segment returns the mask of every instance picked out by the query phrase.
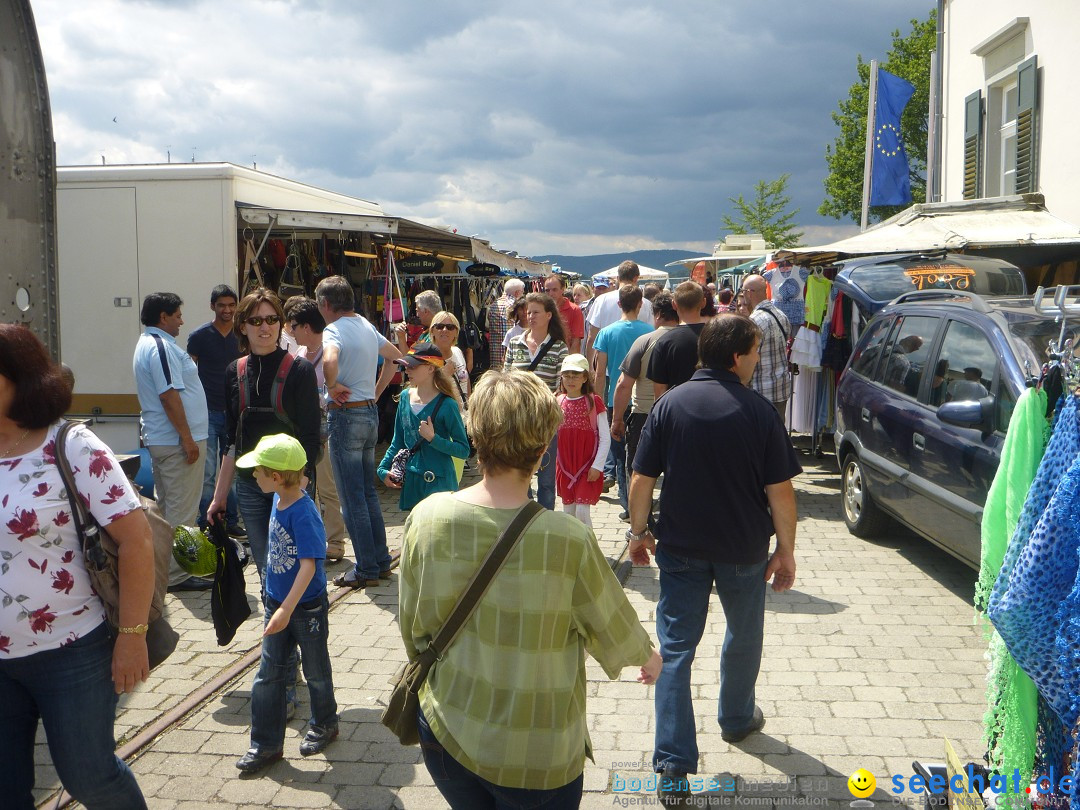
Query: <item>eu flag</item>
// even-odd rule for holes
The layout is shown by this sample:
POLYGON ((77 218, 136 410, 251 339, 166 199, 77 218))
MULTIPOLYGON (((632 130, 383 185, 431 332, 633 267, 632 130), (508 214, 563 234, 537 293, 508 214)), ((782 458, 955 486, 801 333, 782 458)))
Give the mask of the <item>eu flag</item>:
POLYGON ((914 84, 879 68, 874 122, 875 128, 873 141, 870 206, 910 204, 912 200, 907 156, 902 142, 900 125, 902 112, 915 91, 914 84))

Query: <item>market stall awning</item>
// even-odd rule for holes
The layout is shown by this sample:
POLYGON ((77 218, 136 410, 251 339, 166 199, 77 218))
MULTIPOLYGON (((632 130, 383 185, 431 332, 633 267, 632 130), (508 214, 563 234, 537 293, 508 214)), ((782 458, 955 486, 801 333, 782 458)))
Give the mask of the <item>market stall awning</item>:
POLYGON ((708 269, 714 273, 731 271, 731 264, 760 259, 764 255, 762 250, 727 250, 720 254, 688 258, 668 263, 664 267, 672 267, 679 266, 683 267, 688 271, 692 271, 698 262, 704 262, 708 265, 708 269), (725 266, 720 267, 721 263, 725 266))
POLYGON ((856 256, 901 252, 978 251, 1013 260, 1008 254, 1024 248, 1027 264, 1057 261, 1080 252, 1080 227, 1054 216, 1046 209, 1043 194, 1025 194, 957 202, 918 204, 852 237, 825 245, 776 251, 775 258, 790 258, 798 264, 822 264, 856 256))
MULTIPOLYGON (((652 281, 665 282, 669 279, 669 274, 665 271, 641 265, 639 265, 640 276, 639 281, 644 282, 652 281)), ((594 284, 599 280, 611 281, 617 278, 619 266, 615 266, 604 271, 594 274, 591 278, 594 284)))
POLYGON ((513 256, 495 249, 485 240, 461 235, 448 228, 429 225, 398 217, 276 209, 237 203, 241 221, 254 227, 268 227, 282 235, 299 234, 334 234, 338 232, 368 233, 380 243, 390 242, 416 252, 429 252, 441 258, 469 263, 474 261, 493 264, 510 271, 532 275, 545 275, 550 272, 550 266, 521 256, 513 256))

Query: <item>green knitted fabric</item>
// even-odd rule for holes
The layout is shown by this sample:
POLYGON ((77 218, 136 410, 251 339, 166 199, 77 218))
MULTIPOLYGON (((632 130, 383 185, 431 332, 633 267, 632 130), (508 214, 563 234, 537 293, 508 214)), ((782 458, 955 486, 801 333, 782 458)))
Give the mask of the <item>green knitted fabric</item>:
MULTIPOLYGON (((1022 393, 1016 404, 1003 447, 1000 464, 986 500, 981 528, 982 542, 981 566, 975 592, 975 607, 985 614, 990 595, 1001 568, 1006 549, 1015 530, 1027 495, 1044 453, 1049 433, 1046 412, 1047 395, 1043 390, 1028 389, 1022 393)), ((1029 784, 1036 754, 1037 691, 1033 682, 1018 666, 998 633, 988 626, 989 637, 987 691, 987 711, 984 717, 984 735, 991 770, 998 773, 1011 773, 1019 768, 1021 785, 1029 784)))

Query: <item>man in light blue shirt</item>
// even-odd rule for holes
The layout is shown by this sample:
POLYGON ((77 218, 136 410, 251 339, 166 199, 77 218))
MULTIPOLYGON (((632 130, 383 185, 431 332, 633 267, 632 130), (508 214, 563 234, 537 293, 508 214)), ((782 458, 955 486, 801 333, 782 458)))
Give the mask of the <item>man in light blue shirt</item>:
MULTIPOLYGON (((142 438, 152 460, 156 498, 166 520, 173 526, 197 524, 199 500, 201 496, 209 421, 205 394, 194 360, 175 342, 183 323, 180 297, 173 293, 150 293, 144 300, 140 316, 145 329, 135 348, 133 368, 141 411, 142 438)), ((170 567, 170 588, 182 590, 209 588, 213 582, 189 576, 173 561, 170 567)))
POLYGON ((318 308, 327 324, 323 332, 323 374, 329 401, 327 417, 328 447, 335 480, 340 483, 339 496, 343 518, 354 549, 355 568, 333 579, 336 586, 355 588, 372 587, 389 578, 392 559, 387 545, 385 526, 375 485, 376 469, 374 450, 378 435, 378 411, 376 403, 396 370, 392 361, 402 356, 400 351, 355 311, 354 292, 348 280, 340 276, 331 276, 321 281, 315 291, 318 308), (381 373, 376 373, 380 356, 384 361, 381 373))

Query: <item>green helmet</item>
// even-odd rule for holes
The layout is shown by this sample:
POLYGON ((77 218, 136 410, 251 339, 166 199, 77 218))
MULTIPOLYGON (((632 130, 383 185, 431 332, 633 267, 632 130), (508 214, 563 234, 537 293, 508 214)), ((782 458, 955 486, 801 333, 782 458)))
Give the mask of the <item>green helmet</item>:
POLYGON ((177 526, 174 532, 173 555, 177 563, 189 574, 200 577, 209 577, 215 575, 217 564, 217 558, 216 549, 202 530, 194 527, 184 526, 177 526))

